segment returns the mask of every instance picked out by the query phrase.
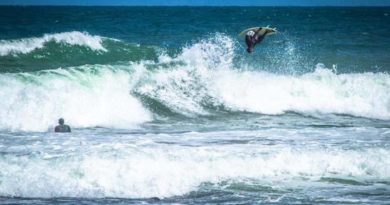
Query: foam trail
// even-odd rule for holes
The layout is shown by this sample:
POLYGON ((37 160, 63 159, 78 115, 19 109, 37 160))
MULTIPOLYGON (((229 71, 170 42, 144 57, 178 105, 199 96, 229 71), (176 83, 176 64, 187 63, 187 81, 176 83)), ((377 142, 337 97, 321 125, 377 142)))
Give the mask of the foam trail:
POLYGON ((14 40, 0 40, 0 56, 4 56, 12 54, 14 55, 19 54, 26 54, 31 52, 37 49, 43 48, 46 43, 53 41, 57 43, 61 43, 71 45, 85 46, 93 50, 100 51, 108 51, 102 46, 103 38, 99 36, 90 35, 86 32, 73 31, 71 32, 67 32, 51 34, 46 34, 41 37, 26 38, 14 40))
POLYGON ((137 80, 127 72, 125 72, 121 66, 117 66, 115 72, 108 66, 83 66, 77 68, 59 69, 36 73, 6 74, 0 75, 0 108, 0 129, 31 131, 46 131, 54 124, 59 117, 64 117, 68 123, 74 127, 92 127, 99 126, 123 128, 127 128, 152 119, 149 113, 138 100, 129 93, 131 89, 131 82, 137 80))

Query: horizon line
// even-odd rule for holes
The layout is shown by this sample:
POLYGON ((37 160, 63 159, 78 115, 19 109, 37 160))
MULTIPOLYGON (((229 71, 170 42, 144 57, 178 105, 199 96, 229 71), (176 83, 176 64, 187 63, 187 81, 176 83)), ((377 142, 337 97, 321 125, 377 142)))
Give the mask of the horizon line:
POLYGON ((121 5, 94 5, 72 4, 60 4, 58 5, 52 4, 3 4, 0 3, 0 6, 4 6, 25 7, 37 7, 41 6, 60 7, 390 7, 390 5, 316 5, 318 6, 312 5, 125 5, 127 4, 121 5))

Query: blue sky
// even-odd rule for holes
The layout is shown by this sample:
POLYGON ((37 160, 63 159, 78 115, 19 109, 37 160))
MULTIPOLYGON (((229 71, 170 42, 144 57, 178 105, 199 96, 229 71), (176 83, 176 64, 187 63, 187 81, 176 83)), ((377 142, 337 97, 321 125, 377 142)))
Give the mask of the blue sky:
POLYGON ((0 0, 0 5, 145 5, 149 6, 154 5, 166 5, 170 6, 179 5, 190 5, 199 6, 203 5, 216 6, 230 6, 234 5, 241 6, 249 6, 253 5, 262 6, 390 6, 390 0, 0 0))

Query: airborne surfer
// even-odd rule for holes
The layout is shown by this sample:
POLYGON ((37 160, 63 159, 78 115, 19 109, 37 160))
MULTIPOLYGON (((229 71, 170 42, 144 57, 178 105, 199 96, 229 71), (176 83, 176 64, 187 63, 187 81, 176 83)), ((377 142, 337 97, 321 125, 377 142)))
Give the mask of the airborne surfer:
POLYGON ((260 43, 264 39, 266 35, 272 34, 276 32, 276 30, 268 27, 254 27, 256 28, 251 28, 243 31, 242 33, 245 33, 245 42, 247 46, 247 49, 246 49, 248 53, 252 53, 256 44, 260 43))

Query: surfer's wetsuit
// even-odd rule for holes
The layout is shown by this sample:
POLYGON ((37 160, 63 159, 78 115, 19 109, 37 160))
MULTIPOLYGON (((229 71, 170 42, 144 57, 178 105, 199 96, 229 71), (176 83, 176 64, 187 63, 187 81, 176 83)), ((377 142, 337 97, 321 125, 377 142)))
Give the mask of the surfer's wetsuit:
POLYGON ((261 42, 263 40, 267 33, 267 30, 262 36, 260 33, 261 27, 259 30, 255 31, 252 30, 248 32, 247 33, 245 37, 245 41, 247 46, 247 52, 249 53, 253 52, 253 50, 256 44, 261 42))

